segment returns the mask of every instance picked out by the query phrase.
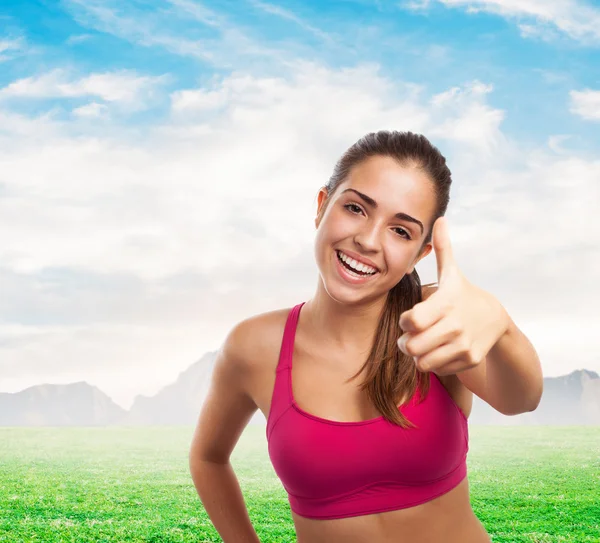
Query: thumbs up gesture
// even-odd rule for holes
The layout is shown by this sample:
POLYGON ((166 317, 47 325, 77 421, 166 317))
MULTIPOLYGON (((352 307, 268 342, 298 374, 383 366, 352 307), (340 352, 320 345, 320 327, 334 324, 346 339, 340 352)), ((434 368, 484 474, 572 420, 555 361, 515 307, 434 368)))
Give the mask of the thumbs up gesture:
POLYGON ((433 225, 432 241, 437 263, 438 289, 425 300, 401 314, 399 323, 404 333, 398 340, 398 345, 401 351, 414 358, 417 368, 421 371, 430 371, 442 376, 456 373, 475 367, 483 361, 486 355, 508 327, 508 316, 505 309, 494 296, 470 283, 461 272, 453 256, 446 217, 439 217, 433 225))

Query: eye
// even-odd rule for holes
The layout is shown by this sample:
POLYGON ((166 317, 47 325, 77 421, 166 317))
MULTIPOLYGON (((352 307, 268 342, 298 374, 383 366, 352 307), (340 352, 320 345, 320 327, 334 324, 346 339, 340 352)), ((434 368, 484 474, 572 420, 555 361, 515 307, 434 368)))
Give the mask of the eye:
MULTIPOLYGON (((361 209, 358 205, 350 203, 351 204, 347 204, 343 207, 347 209, 351 207, 354 208, 361 210, 361 209)), ((358 214, 352 211, 351 212, 351 213, 356 214, 358 214)))
MULTIPOLYGON (((350 203, 343 206, 346 210, 347 208, 349 212, 353 214, 358 214, 357 212, 349 210, 351 209, 349 208, 354 208, 360 210, 358 211, 362 211, 362 209, 357 205, 353 203, 350 203)), ((406 239, 410 240, 411 238, 407 231, 400 227, 396 227, 394 230, 398 231, 398 230, 403 234, 398 234, 400 235, 406 239)))
POLYGON ((396 227, 395 230, 399 230, 400 231, 405 235, 402 236, 409 240, 411 239, 411 238, 407 231, 402 228, 398 227, 396 227))

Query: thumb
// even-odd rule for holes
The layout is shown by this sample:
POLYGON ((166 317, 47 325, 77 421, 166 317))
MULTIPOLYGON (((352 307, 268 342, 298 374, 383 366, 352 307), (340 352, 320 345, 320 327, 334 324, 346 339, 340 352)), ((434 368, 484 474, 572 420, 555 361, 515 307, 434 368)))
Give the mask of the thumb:
POLYGON ((440 287, 444 281, 446 281, 454 270, 456 265, 450 240, 447 218, 442 216, 435 221, 432 234, 432 243, 436 258, 437 266, 438 283, 440 287))

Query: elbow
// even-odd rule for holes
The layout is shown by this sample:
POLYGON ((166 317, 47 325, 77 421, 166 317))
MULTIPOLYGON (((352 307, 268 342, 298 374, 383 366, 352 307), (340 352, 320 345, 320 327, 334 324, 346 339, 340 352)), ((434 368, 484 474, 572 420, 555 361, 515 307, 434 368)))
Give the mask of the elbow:
POLYGON ((536 392, 531 401, 530 404, 528 411, 531 412, 535 411, 538 407, 541 401, 543 393, 543 378, 541 378, 537 387, 536 392))
POLYGON ((514 416, 526 413, 535 411, 539 405, 541 399, 537 398, 534 402, 531 402, 527 404, 522 404, 519 406, 515 406, 511 408, 498 409, 499 412, 506 416, 514 416))
POLYGON ((189 472, 192 477, 194 480, 194 476, 197 471, 198 464, 197 461, 197 457, 191 449, 188 456, 188 468, 189 472))
POLYGON ((188 469, 192 476, 197 472, 202 463, 202 457, 201 452, 198 448, 196 443, 193 443, 189 449, 188 458, 188 469))
POLYGON ((540 403, 541 399, 541 397, 539 397, 535 399, 535 400, 531 405, 527 412, 531 412, 535 411, 538 407, 540 403))
POLYGON ((543 392, 543 379, 540 379, 539 384, 534 388, 533 393, 528 396, 525 401, 521 399, 520 405, 514 406, 507 410, 501 412, 504 414, 509 416, 521 414, 529 412, 534 412, 539 406, 542 398, 543 392))
POLYGON ((188 468, 190 472, 192 472, 194 468, 195 457, 193 449, 190 449, 188 456, 188 468))

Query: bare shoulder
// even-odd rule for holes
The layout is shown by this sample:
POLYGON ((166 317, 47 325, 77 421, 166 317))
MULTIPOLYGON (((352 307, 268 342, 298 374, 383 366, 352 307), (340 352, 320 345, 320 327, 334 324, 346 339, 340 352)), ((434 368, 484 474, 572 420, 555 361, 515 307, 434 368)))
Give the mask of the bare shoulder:
POLYGON ((250 373, 261 370, 275 347, 279 349, 283 336, 285 322, 292 308, 282 308, 273 310, 248 317, 235 325, 228 334, 226 341, 238 360, 240 365, 240 369, 250 373))
POLYGON ((228 462, 231 454, 241 434, 258 408, 251 391, 253 381, 259 372, 272 358, 266 355, 274 341, 273 334, 277 336, 281 321, 289 310, 283 309, 253 316, 240 321, 231 328, 217 353, 208 392, 202 406, 192 440, 190 451, 190 464, 200 460, 222 463, 228 462))

